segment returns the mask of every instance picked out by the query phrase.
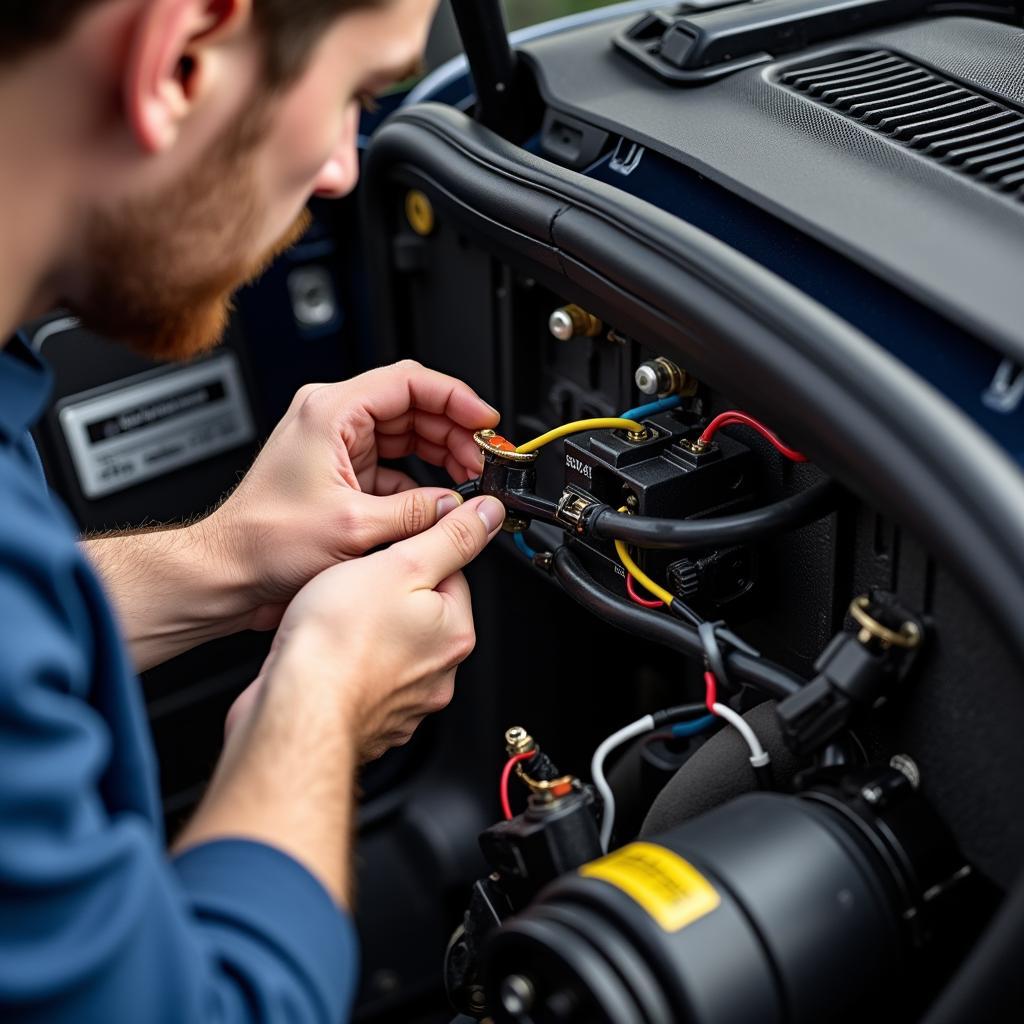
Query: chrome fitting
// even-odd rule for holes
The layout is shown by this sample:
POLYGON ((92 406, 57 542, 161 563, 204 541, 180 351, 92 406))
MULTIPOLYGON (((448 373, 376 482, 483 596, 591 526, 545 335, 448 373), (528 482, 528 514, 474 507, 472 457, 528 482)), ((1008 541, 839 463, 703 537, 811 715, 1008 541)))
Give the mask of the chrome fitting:
POLYGON ((559 501, 555 516, 556 520, 562 525, 579 534, 583 534, 585 525, 584 521, 586 513, 598 503, 592 499, 583 496, 572 491, 566 491, 559 501))

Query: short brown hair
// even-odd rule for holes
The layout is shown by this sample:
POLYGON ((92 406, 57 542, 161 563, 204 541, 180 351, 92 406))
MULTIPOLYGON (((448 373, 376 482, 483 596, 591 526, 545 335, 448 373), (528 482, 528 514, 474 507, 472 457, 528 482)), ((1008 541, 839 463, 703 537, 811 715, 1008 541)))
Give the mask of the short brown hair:
MULTIPOLYGON (((254 18, 267 42, 267 73, 270 85, 279 85, 295 77, 301 72, 324 29, 337 17, 348 10, 380 5, 387 0, 253 0, 254 18)), ((86 10, 107 0, 0 0, 0 62, 8 63, 63 37, 86 10)))

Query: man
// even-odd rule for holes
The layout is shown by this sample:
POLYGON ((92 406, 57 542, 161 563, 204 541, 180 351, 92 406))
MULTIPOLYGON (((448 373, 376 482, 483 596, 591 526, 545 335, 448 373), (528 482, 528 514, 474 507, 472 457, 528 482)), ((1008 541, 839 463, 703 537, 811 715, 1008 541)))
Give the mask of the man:
MULTIPOLYGON (((462 482, 479 467, 470 431, 495 424, 499 416, 462 383, 404 363, 344 383, 304 387, 237 492, 206 520, 186 528, 75 544, 68 518, 49 499, 27 433, 46 401, 46 371, 17 339, 0 350, 0 1020, 77 1022, 339 1021, 351 1003, 356 955, 348 916, 354 778, 358 764, 408 740, 422 718, 449 702, 456 668, 474 645, 468 588, 460 572, 499 531, 504 511, 492 498, 460 504, 453 491, 422 489, 377 461, 415 452, 462 482), (168 860, 162 849, 152 753, 134 670, 144 669, 207 639, 247 628, 278 630, 262 672, 229 716, 225 750, 209 792, 168 860)), ((358 102, 402 75, 423 47, 435 0, 8 0, 0 8, 0 270, 0 337, 56 304, 75 310, 88 325, 156 357, 189 357, 211 346, 222 332, 229 294, 299 231, 309 195, 342 196, 355 186, 358 102)))

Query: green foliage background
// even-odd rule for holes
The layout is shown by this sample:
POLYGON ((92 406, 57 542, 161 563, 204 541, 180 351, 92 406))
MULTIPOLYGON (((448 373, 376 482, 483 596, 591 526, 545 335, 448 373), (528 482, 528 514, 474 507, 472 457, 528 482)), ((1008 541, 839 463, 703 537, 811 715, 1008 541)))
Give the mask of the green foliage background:
POLYGON ((605 5, 612 0, 504 0, 510 28, 516 28, 560 17, 569 14, 605 5))

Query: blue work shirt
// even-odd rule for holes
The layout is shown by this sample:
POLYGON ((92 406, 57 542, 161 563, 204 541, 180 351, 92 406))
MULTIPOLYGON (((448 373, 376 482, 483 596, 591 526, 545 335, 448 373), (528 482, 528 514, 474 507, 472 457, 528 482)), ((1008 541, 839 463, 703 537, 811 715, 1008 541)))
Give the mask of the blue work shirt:
POLYGON ((204 1024, 208 1022, 337 1022, 347 1018, 354 989, 357 952, 353 926, 317 880, 296 861, 273 847, 241 839, 210 842, 169 861, 164 850, 155 759, 140 689, 100 582, 76 543, 74 523, 49 494, 28 429, 42 413, 51 387, 48 371, 21 341, 0 349, 0 1021, 81 1024, 204 1024))

